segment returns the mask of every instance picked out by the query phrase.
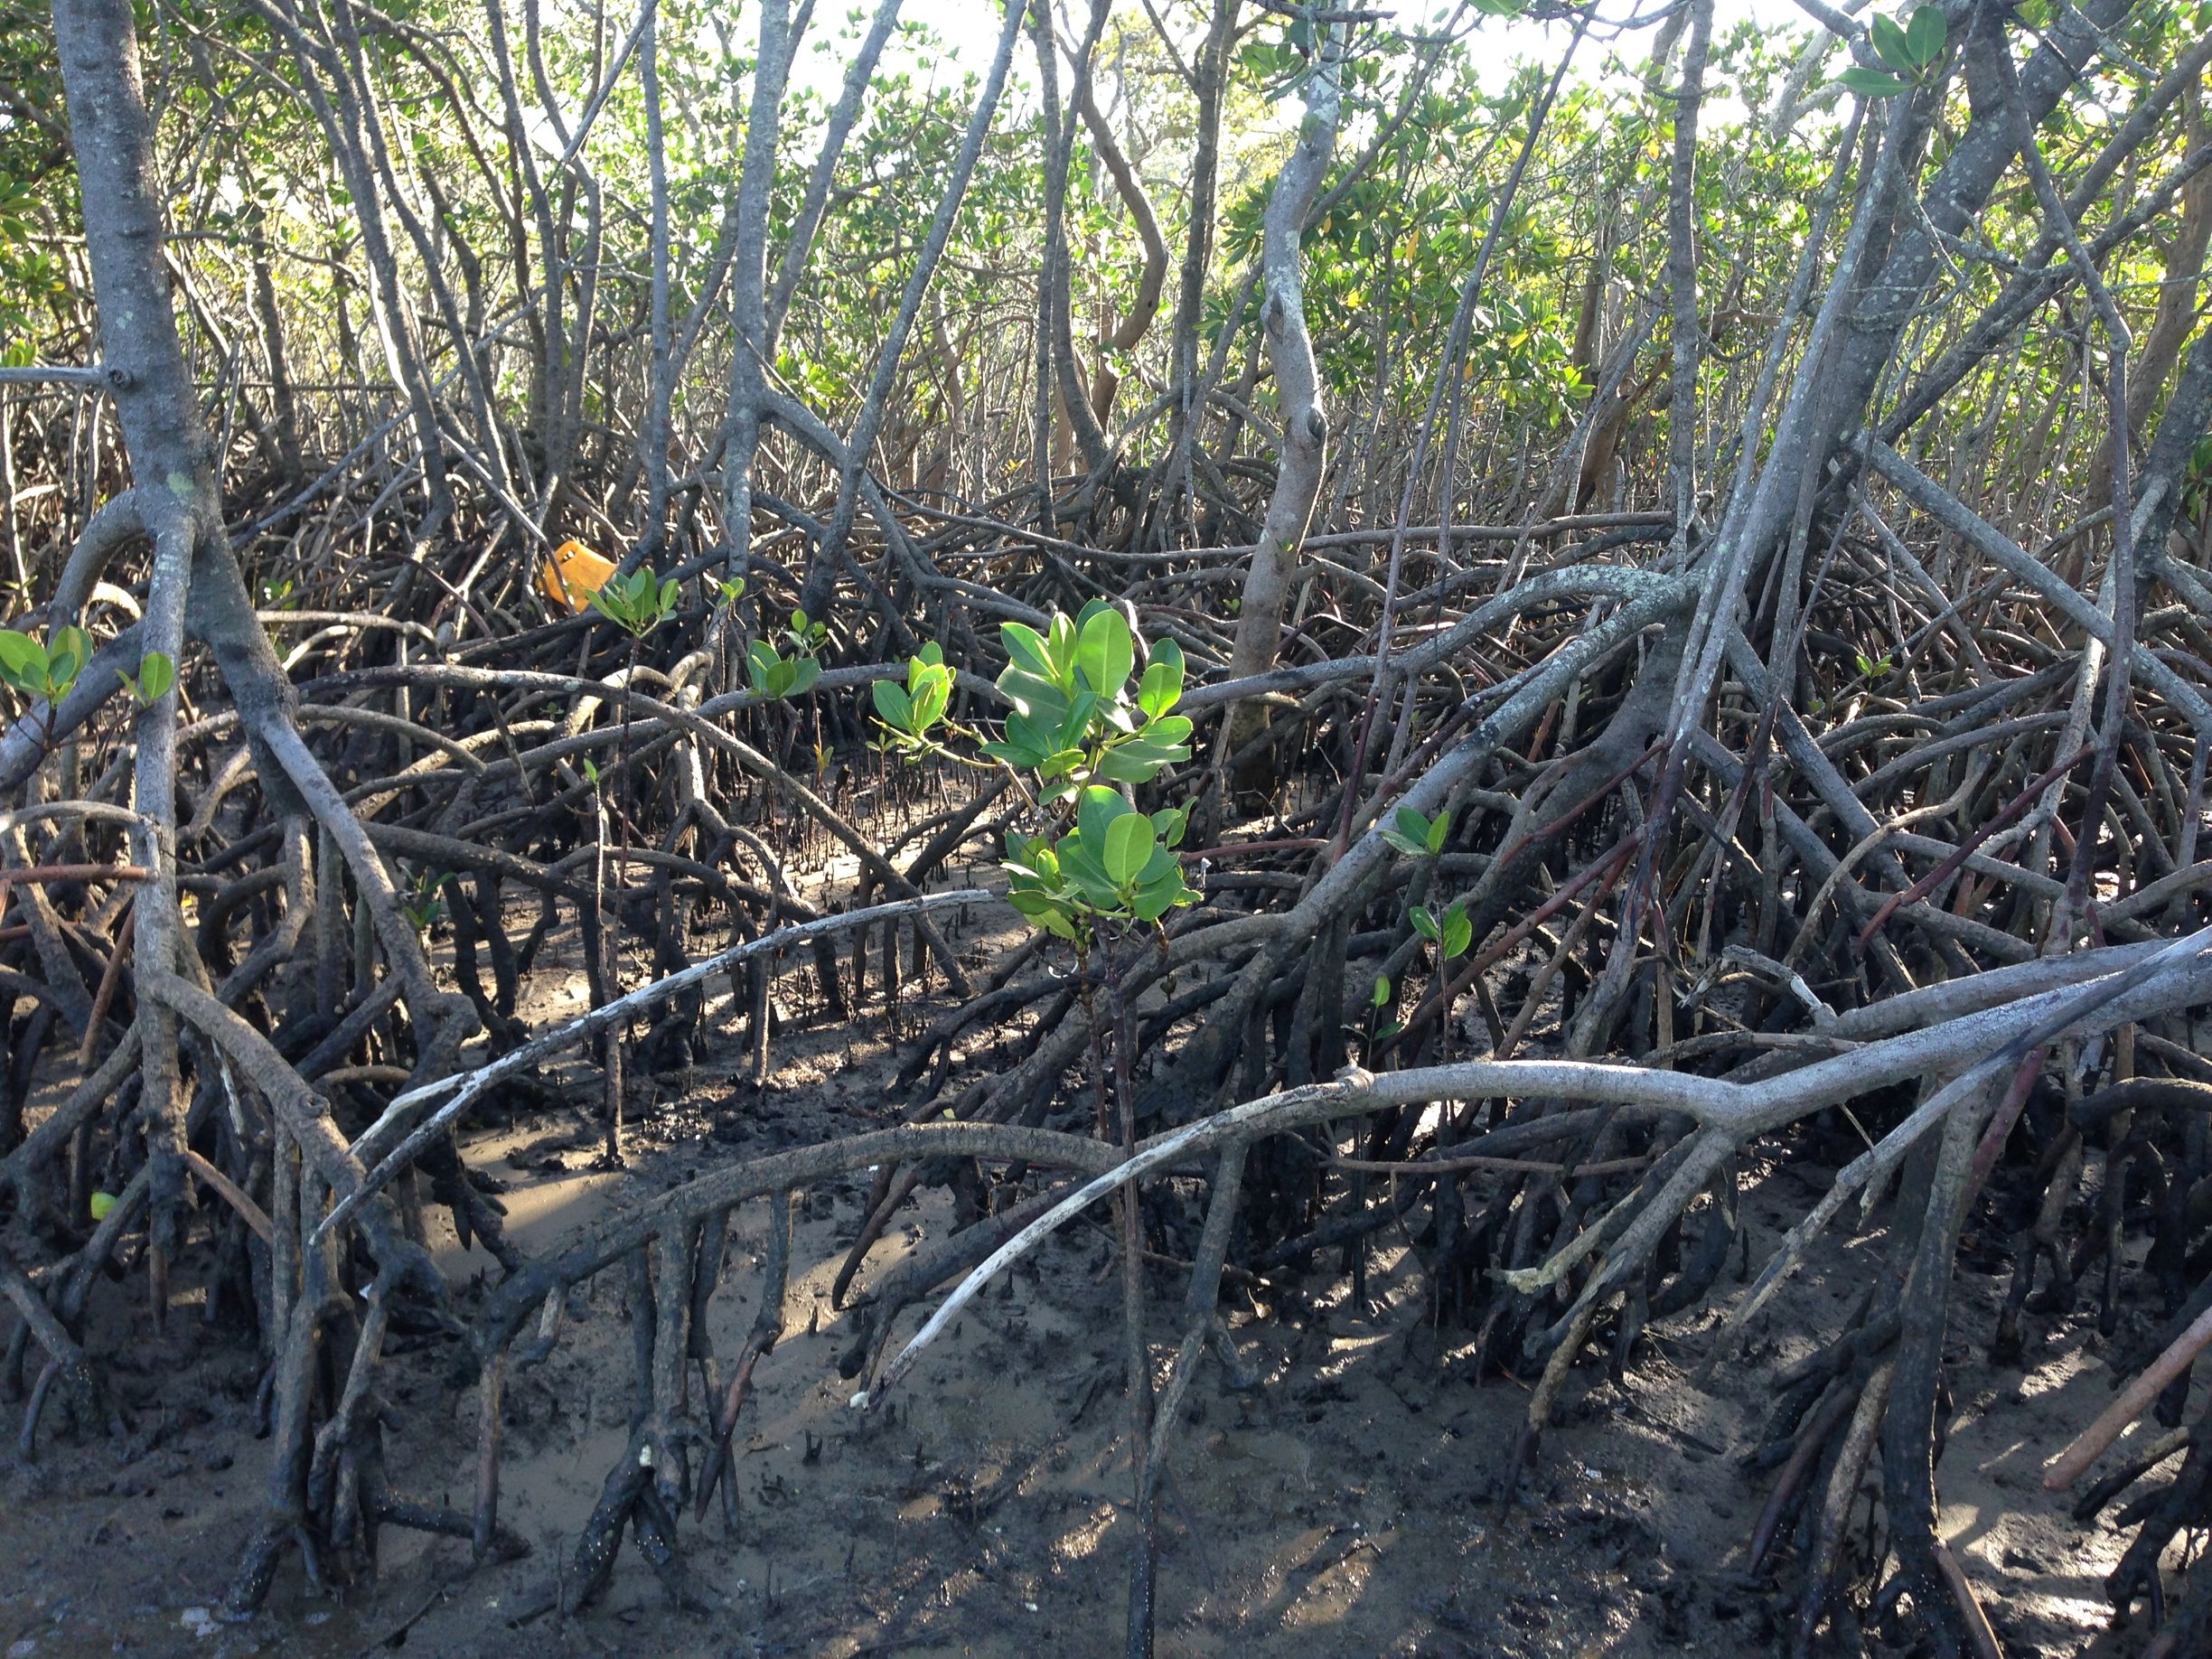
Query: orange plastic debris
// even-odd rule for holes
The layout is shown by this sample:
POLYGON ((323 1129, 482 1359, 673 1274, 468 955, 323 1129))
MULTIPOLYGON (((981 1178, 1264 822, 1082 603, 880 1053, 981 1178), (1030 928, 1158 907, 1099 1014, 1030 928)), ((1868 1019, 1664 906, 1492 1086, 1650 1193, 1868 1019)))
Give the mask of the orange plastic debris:
POLYGON ((541 566, 539 585, 556 605, 566 605, 573 613, 581 613, 589 607, 590 598, 615 571, 615 564, 572 539, 561 544, 541 566))

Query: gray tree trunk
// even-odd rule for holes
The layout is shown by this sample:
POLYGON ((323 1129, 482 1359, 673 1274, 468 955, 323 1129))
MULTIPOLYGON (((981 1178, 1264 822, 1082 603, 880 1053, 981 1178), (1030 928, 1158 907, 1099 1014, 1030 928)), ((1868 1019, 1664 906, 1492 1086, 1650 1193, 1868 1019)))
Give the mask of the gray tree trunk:
MULTIPOLYGON (((1327 424, 1316 359, 1305 314, 1299 241, 1306 217, 1333 159, 1340 120, 1343 43, 1338 25, 1324 25, 1305 93, 1305 113, 1297 144, 1282 165, 1263 216, 1261 319, 1277 390, 1280 421, 1280 453, 1277 477, 1248 572, 1227 675, 1233 679, 1261 674, 1274 665, 1292 567, 1317 493, 1325 464, 1327 424)), ((1245 701, 1233 710, 1224 730, 1225 757, 1243 747, 1265 726, 1264 706, 1245 701)))

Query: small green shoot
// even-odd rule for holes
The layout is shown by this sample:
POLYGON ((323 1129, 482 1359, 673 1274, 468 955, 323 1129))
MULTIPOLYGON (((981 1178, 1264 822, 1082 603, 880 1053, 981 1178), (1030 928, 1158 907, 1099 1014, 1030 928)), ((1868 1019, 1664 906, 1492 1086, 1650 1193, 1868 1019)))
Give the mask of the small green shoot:
POLYGON ((400 910, 418 933, 426 933, 446 914, 445 904, 438 896, 439 891, 455 877, 451 872, 425 872, 418 875, 411 890, 401 901, 400 910))
POLYGON ((820 663, 812 655, 797 654, 788 657, 780 655, 768 642, 756 640, 747 649, 748 679, 754 692, 767 699, 783 699, 805 694, 819 680, 821 671, 820 663))
POLYGON ((1436 949, 1441 961, 1448 962, 1465 953, 1472 944, 1472 925, 1463 901, 1453 905, 1440 920, 1424 906, 1411 906, 1408 914, 1415 931, 1436 949))
POLYGON ((1446 843, 1449 828, 1449 812, 1440 812, 1432 820, 1411 807, 1400 807, 1392 822, 1380 830, 1384 841, 1400 853, 1412 858, 1431 857, 1440 854, 1446 843))
POLYGON ((780 635, 791 650, 787 656, 765 640, 755 640, 747 649, 747 674, 752 689, 763 698, 782 699, 805 695, 819 680, 821 670, 817 653, 829 639, 826 624, 810 619, 802 609, 792 611, 790 626, 780 635))
POLYGON ((645 568, 626 575, 611 576, 589 595, 592 608, 636 639, 642 639, 674 614, 680 598, 680 585, 673 578, 662 579, 645 568))
POLYGON ((117 676, 141 709, 151 709, 177 683, 174 662, 166 653, 155 651, 143 656, 136 677, 117 669, 117 676))
POLYGON ((942 648, 932 641, 909 661, 904 687, 890 680, 876 680, 870 692, 878 724, 884 728, 884 747, 904 755, 912 764, 936 750, 931 732, 945 716, 954 683, 951 670, 944 665, 942 648))
POLYGON ((1392 998, 1392 984, 1386 976, 1376 976, 1372 990, 1367 1022, 1371 1028, 1366 1034, 1366 1041, 1370 1054, 1379 1045, 1392 1041, 1403 1031, 1402 1021, 1392 1020, 1378 1027, 1374 1027, 1374 1020, 1388 1008, 1392 998))
POLYGON ((792 614, 790 624, 784 632, 784 638, 795 655, 812 656, 818 653, 828 642, 827 623, 810 618, 804 609, 794 609, 792 614))

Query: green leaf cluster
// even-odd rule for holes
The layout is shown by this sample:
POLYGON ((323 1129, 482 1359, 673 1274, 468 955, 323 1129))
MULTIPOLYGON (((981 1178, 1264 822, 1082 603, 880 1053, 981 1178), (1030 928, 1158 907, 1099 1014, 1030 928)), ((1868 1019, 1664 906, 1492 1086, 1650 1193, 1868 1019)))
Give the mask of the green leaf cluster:
POLYGON ((795 653, 788 657, 779 654, 768 642, 756 640, 747 649, 748 679, 754 691, 764 698, 778 699, 803 695, 820 680, 821 670, 819 661, 811 655, 795 653))
POLYGON ((954 682, 951 671, 944 663, 941 645, 930 641, 910 660, 904 686, 889 680, 875 681, 870 691, 875 709, 885 732, 885 746, 903 755, 911 763, 936 751, 931 732, 945 717, 954 682))
POLYGON ((1403 855, 1418 858, 1439 855, 1446 843, 1449 828, 1449 812, 1439 812, 1432 820, 1411 807, 1400 807, 1392 822, 1382 830, 1381 834, 1386 843, 1403 855))
POLYGON ((789 625, 779 635, 788 648, 787 655, 765 640, 755 640, 746 651, 748 680, 754 691, 764 698, 780 699, 801 696, 812 689, 822 673, 816 653, 827 642, 828 631, 825 623, 810 619, 803 609, 793 609, 789 625))
POLYGON ((1854 64, 1836 78, 1845 89, 1870 98, 1888 98, 1907 90, 1919 81, 1940 58, 1947 38, 1947 23, 1936 5, 1921 5, 1903 24, 1891 16, 1877 15, 1870 22, 1869 37, 1875 53, 1887 70, 1854 64))
MULTIPOLYGON (((1055 614, 1043 632, 1017 622, 1001 625, 1009 663, 995 683, 1011 706, 1002 739, 979 745, 993 760, 1036 775, 1032 802, 1052 820, 1045 833, 1008 835, 1009 903, 1033 923, 1088 951, 1099 920, 1154 925, 1172 909, 1197 902, 1176 852, 1187 829, 1189 805, 1147 813, 1134 806, 1124 792, 1189 756, 1190 718, 1172 712, 1183 693, 1186 660, 1171 640, 1154 645, 1142 674, 1137 674, 1138 641, 1123 614, 1103 602, 1092 602, 1073 617, 1055 614)), ((871 686, 871 700, 885 749, 912 761, 943 753, 939 731, 962 732, 947 713, 956 680, 933 642, 909 660, 904 684, 885 678, 871 686)))
POLYGON ((12 630, 0 630, 0 680, 27 698, 57 704, 73 686, 92 652, 91 642, 82 629, 69 624, 54 631, 43 646, 29 635, 12 630))
POLYGON ((641 569, 625 576, 613 576, 589 595, 592 608, 637 639, 642 639, 674 614, 680 597, 680 586, 674 578, 661 579, 650 570, 641 569))
POLYGON ((1005 866, 1009 876, 1008 900, 1020 914, 1054 935, 1088 947, 1092 923, 1100 917, 1155 923, 1171 909, 1196 902, 1197 895, 1186 886, 1176 851, 1187 826, 1187 806, 1146 814, 1129 804, 1115 788, 1090 783, 1081 789, 1074 826, 1054 841, 1045 836, 1010 836, 1005 866))
POLYGON ((1045 633, 1012 621, 1001 625, 1010 663, 995 682, 1012 706, 1002 741, 984 745, 984 752, 1007 764, 1033 770, 1043 785, 1039 804, 1051 804, 1093 783, 1142 783, 1190 755, 1191 720, 1171 712, 1182 695, 1186 665, 1180 648, 1167 639, 1157 643, 1131 696, 1129 683, 1135 666, 1135 641, 1125 617, 1104 601, 1092 601, 1073 618, 1055 614, 1045 633))

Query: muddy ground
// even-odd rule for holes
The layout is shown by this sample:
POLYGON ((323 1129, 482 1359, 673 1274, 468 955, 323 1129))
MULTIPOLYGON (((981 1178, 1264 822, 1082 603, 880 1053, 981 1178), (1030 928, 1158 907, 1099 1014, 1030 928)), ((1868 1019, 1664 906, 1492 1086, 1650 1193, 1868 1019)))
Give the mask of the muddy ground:
MULTIPOLYGON (((100 1290, 97 1344, 136 1428, 127 1440, 42 1443, 35 1465, 10 1459, 0 1491, 0 1654, 294 1654, 1046 1655, 1119 1653, 1124 1595, 1128 1471, 1118 1375, 1119 1288, 1104 1221, 1072 1227, 972 1310, 908 1379, 891 1414, 861 1415, 835 1364, 852 1331, 829 1285, 865 1211, 865 1174, 816 1190, 797 1211, 784 1339, 763 1366, 740 1432, 736 1528, 718 1514, 681 1534, 690 1567, 723 1604, 708 1617, 672 1610, 651 1569, 626 1549, 605 1599, 576 1619, 510 1622, 558 1573, 627 1434, 632 1362, 619 1274, 577 1291, 554 1355, 510 1381, 501 1519, 534 1546, 528 1560, 472 1570, 466 1544, 387 1528, 380 1578, 345 1593, 314 1593, 289 1562, 264 1614, 234 1626, 211 1616, 259 1510, 266 1457, 252 1431, 258 1362, 248 1337, 203 1330, 188 1286, 165 1338, 147 1334, 140 1275, 100 1290)), ((1721 1318, 1711 1309, 1657 1326, 1618 1384, 1593 1364, 1577 1376, 1532 1491, 1503 1505, 1499 1483, 1526 1400, 1515 1382, 1469 1381, 1460 1356, 1471 1333, 1433 1329, 1402 1243, 1383 1233, 1372 1259, 1369 1308, 1350 1307, 1332 1261, 1300 1286, 1230 1285, 1225 1315, 1262 1384, 1234 1393, 1211 1364, 1194 1391, 1162 1508, 1160 1653, 1170 1655, 1624 1655, 1776 1652, 1795 1624, 1793 1563, 1776 1579, 1746 1576, 1747 1544, 1772 1481, 1742 1467, 1779 1368, 1838 1326, 1874 1271, 1876 1238, 1825 1243, 1707 1392, 1691 1384, 1721 1318)), ((2012 1654, 2131 1652, 2105 1637, 2101 1583, 2124 1541, 2073 1523, 2038 1470, 2107 1401, 2113 1379, 2091 1310, 2034 1321, 2025 1368, 1992 1367, 1982 1356, 2009 1266, 1992 1247, 1969 1245, 1960 1273, 1943 1521, 2012 1654)), ((879 1012, 834 1030, 785 1026, 769 1087, 755 1091, 733 1045, 642 1115, 628 1170, 597 1169, 592 1078, 575 1066, 549 1076, 575 1099, 470 1136, 470 1162, 506 1182, 511 1236, 536 1253, 603 1210, 726 1161, 895 1120, 892 1034, 879 1012)), ((468 1507, 478 1404, 456 1342, 429 1333, 396 1342, 383 1383, 403 1422, 386 1440, 394 1483, 421 1499, 468 1507)), ((1762 1174, 1746 1205, 1755 1263, 1826 1186, 1832 1168, 1789 1160, 1762 1174)), ((765 1215, 741 1210, 714 1318, 717 1352, 732 1353, 752 1322, 765 1215)), ((950 1218, 943 1200, 912 1214, 871 1254, 862 1287, 950 1218)), ((577 977, 557 963, 536 975, 533 1023, 576 1011, 577 977)), ((444 1261, 466 1309, 491 1261, 445 1234, 444 1261)), ((1153 1279, 1163 1320, 1182 1295, 1171 1267, 1153 1279)))

